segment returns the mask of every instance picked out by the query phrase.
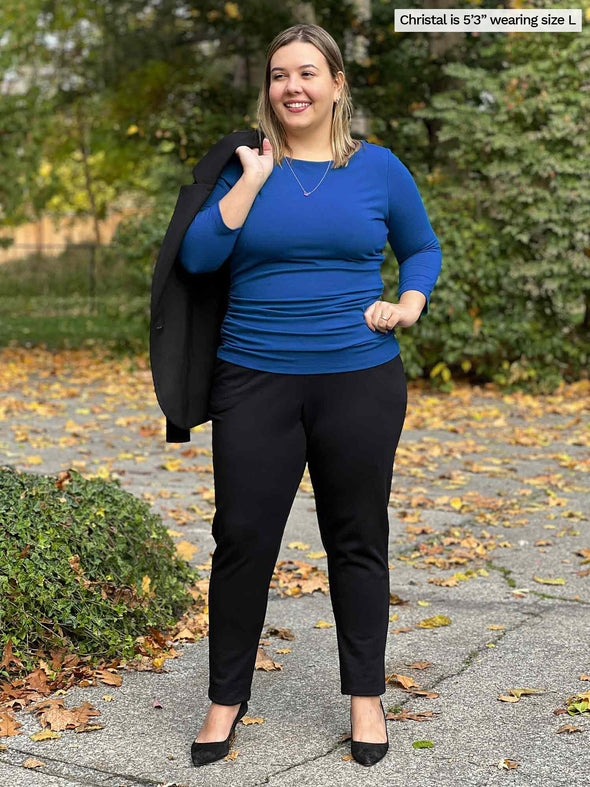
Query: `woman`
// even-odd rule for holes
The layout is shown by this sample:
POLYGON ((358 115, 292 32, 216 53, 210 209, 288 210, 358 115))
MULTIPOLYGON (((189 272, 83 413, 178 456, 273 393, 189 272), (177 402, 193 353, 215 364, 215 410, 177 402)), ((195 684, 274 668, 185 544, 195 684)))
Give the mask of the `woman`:
POLYGON ((287 519, 307 462, 313 487, 322 542, 327 554, 331 600, 336 624, 342 694, 351 694, 351 748, 354 758, 368 766, 384 757, 389 744, 381 695, 386 691, 384 662, 389 610, 388 507, 395 453, 405 417, 407 398, 406 379, 394 327, 409 327, 428 311, 429 298, 441 268, 441 251, 411 174, 389 149, 350 137, 352 106, 339 49, 330 35, 317 25, 296 25, 279 34, 270 45, 258 108, 259 126, 266 136, 262 150, 240 145, 186 232, 179 255, 183 267, 194 273, 216 270, 230 256, 231 286, 217 354, 210 400, 216 509, 212 529, 215 542, 209 589, 209 710, 191 751, 195 766, 225 757, 236 724, 247 709, 258 644, 264 622, 269 588, 287 519), (400 264, 399 303, 383 302, 380 267, 387 238, 400 264))

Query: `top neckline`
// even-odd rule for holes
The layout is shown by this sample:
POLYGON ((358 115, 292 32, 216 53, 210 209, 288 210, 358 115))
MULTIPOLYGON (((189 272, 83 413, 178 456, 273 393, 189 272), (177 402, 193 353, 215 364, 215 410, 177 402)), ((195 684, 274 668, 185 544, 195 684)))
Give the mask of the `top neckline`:
MULTIPOLYGON (((327 164, 334 161, 333 159, 320 161, 295 158, 292 158, 286 155, 285 154, 285 158, 292 162, 298 162, 308 164, 327 164)), ((360 148, 352 154, 351 159, 358 153, 363 149, 364 140, 359 140, 361 144, 360 148)))

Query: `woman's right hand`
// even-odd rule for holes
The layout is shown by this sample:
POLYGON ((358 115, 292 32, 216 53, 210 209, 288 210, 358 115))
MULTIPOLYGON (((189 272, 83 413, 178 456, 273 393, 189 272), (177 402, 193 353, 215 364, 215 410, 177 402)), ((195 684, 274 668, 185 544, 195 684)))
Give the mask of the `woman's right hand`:
POLYGON ((261 188, 273 170, 274 163, 272 147, 266 136, 263 140, 263 149, 260 155, 258 147, 251 148, 245 145, 237 147, 235 151, 239 158, 243 168, 243 177, 250 181, 261 188))

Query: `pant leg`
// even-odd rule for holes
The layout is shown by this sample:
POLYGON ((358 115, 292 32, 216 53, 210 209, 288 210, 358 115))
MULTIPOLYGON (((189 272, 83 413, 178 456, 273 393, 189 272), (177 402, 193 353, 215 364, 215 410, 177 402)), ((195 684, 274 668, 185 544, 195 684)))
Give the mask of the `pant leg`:
POLYGON ((306 440, 301 419, 300 385, 293 375, 282 375, 250 369, 219 360, 216 366, 210 403, 216 509, 211 530, 217 546, 213 554, 209 588, 209 699, 220 704, 233 705, 249 699, 258 645, 267 609, 269 585, 276 563, 286 523, 305 468, 306 456, 306 440))
POLYGON ((335 618, 340 666, 341 694, 376 695, 385 693, 385 649, 389 622, 388 509, 395 453, 405 418, 407 402, 407 386, 402 361, 399 354, 390 361, 375 367, 349 372, 308 376, 303 410, 308 446, 308 466, 315 497, 317 515, 322 541, 327 554, 331 602, 335 618))

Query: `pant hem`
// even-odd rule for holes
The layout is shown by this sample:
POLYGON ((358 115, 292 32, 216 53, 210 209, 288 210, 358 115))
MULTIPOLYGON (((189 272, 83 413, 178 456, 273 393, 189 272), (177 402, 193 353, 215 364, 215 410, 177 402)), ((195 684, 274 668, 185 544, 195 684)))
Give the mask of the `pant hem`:
POLYGON ((223 699, 208 695, 208 696, 211 701, 221 705, 225 705, 229 706, 241 704, 244 701, 250 701, 250 695, 246 697, 239 698, 232 700, 223 699))
POLYGON ((384 688, 380 690, 369 691, 365 690, 349 690, 341 689, 341 694, 345 695, 364 696, 378 696, 385 693, 386 689, 384 688))

